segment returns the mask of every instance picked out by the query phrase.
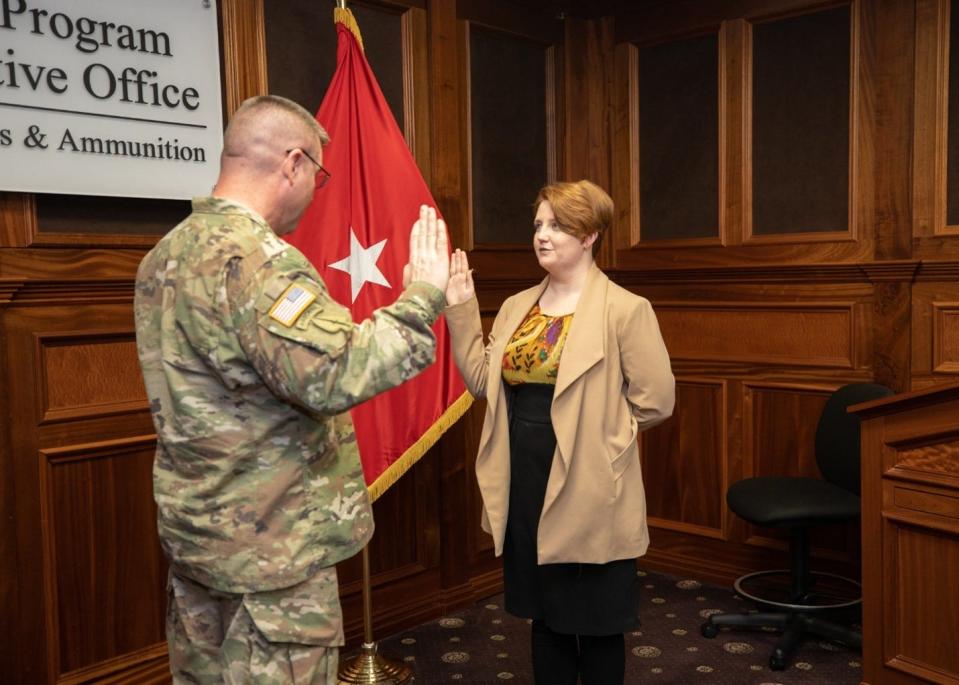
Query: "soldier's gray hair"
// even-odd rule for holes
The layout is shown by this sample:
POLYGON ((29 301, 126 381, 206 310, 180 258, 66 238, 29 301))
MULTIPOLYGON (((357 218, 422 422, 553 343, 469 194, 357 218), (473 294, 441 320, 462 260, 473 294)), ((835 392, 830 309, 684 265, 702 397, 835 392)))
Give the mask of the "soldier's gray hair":
POLYGON ((224 134, 224 157, 239 157, 249 154, 251 146, 265 142, 264 137, 282 138, 275 143, 299 147, 317 140, 322 147, 328 144, 330 139, 326 131, 310 113, 298 104, 286 98, 275 95, 263 95, 249 98, 243 102, 233 115, 224 134))

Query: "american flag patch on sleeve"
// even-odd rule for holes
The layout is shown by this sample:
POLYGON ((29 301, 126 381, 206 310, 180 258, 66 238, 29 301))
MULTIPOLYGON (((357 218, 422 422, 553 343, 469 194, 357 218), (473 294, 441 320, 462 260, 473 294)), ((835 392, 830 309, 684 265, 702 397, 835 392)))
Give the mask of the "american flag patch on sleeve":
POLYGON ((273 305, 269 311, 269 316, 285 326, 291 326, 308 306, 316 299, 316 295, 305 288, 295 284, 288 287, 273 305))

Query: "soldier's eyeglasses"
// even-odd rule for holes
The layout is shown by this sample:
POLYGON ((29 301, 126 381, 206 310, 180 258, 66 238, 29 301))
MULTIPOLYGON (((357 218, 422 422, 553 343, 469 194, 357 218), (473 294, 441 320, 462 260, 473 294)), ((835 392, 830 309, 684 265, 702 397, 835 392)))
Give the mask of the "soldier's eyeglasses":
POLYGON ((319 189, 324 187, 331 177, 330 172, 318 162, 305 150, 301 148, 291 148, 291 149, 286 150, 286 155, 295 150, 299 150, 311 162, 319 168, 316 173, 315 188, 319 189))

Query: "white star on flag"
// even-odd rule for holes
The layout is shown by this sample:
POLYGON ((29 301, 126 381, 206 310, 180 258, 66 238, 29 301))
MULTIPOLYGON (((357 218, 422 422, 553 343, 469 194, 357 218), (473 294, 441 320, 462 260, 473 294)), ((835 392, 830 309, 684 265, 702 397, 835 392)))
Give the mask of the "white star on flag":
POLYGON ((369 247, 363 247, 358 240, 352 227, 350 227, 350 256, 328 265, 330 267, 350 274, 352 303, 355 301, 364 283, 369 282, 385 286, 389 288, 390 284, 376 265, 377 261, 385 246, 387 238, 369 247))

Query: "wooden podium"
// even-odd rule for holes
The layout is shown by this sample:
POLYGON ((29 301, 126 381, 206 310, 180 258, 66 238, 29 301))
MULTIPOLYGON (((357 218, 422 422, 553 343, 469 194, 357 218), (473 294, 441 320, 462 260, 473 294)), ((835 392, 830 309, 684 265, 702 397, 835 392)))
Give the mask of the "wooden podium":
POLYGON ((959 384, 929 388, 857 405, 848 410, 862 417, 862 575, 863 597, 863 684, 872 685, 946 683, 959 685, 959 467, 959 384))

